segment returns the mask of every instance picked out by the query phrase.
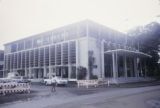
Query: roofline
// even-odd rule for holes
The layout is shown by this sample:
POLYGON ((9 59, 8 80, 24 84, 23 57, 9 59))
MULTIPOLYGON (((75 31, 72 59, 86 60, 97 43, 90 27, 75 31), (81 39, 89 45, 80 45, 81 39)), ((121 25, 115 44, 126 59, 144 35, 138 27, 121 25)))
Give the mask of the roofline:
POLYGON ((56 28, 43 32, 34 34, 24 38, 20 39, 10 42, 4 44, 5 47, 6 45, 14 43, 20 41, 25 40, 31 38, 33 38, 37 36, 37 37, 42 34, 45 34, 46 32, 46 34, 50 32, 55 31, 59 29, 63 29, 69 26, 71 26, 82 23, 83 22, 90 22, 99 26, 101 26, 105 28, 114 32, 117 32, 126 36, 126 34, 121 32, 117 30, 115 30, 106 26, 102 24, 100 24, 88 19, 83 20, 78 22, 76 22, 62 26, 56 28))
POLYGON ((118 49, 114 50, 111 50, 103 52, 106 53, 110 53, 119 51, 123 51, 133 53, 140 54, 150 58, 153 57, 151 55, 141 52, 137 51, 133 51, 124 49, 118 49))
POLYGON ((38 38, 39 35, 47 33, 58 30, 58 29, 62 29, 67 27, 70 26, 78 24, 82 22, 89 21, 87 20, 82 20, 82 21, 70 23, 70 24, 65 25, 52 29, 42 32, 38 33, 36 33, 27 37, 20 39, 10 42, 4 44, 4 46, 9 44, 23 40, 36 37, 37 36, 38 38))

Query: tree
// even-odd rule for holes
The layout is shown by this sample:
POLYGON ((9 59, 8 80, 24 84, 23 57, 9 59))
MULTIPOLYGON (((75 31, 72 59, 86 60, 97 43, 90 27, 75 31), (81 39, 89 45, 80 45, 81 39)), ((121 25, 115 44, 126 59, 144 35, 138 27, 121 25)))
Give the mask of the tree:
POLYGON ((97 66, 96 64, 95 66, 95 61, 94 52, 90 50, 88 53, 89 57, 88 59, 89 73, 89 78, 92 79, 97 79, 99 78, 95 75, 93 75, 93 69, 98 67, 97 66))
POLYGON ((140 46, 141 46, 140 51, 147 53, 153 57, 151 59, 147 59, 146 65, 147 67, 149 77, 150 76, 154 76, 158 78, 160 78, 160 65, 158 63, 159 57, 158 52, 160 52, 160 47, 159 49, 160 41, 160 24, 156 22, 153 22, 144 26, 140 26, 136 28, 129 31, 128 34, 128 35, 133 36, 137 39, 138 42, 139 40, 140 46))
POLYGON ((81 66, 80 66, 76 69, 78 70, 77 77, 77 78, 81 80, 86 78, 87 70, 85 67, 81 66))

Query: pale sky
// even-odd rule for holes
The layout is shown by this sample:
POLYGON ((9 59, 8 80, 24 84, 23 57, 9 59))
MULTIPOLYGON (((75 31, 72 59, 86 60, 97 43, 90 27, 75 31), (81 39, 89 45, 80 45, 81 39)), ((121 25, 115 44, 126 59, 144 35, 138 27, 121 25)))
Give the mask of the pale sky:
POLYGON ((0 49, 3 49, 3 44, 35 34, 49 30, 69 24, 75 22, 87 19, 90 19, 96 22, 107 26, 114 29, 124 32, 129 29, 136 26, 146 24, 152 21, 160 21, 160 0, 0 0, 0 49))

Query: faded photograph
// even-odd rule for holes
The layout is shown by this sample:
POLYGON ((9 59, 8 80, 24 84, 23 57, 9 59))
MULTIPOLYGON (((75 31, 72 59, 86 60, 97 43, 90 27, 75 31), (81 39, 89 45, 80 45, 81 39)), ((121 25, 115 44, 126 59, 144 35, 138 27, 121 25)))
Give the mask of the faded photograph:
POLYGON ((160 0, 74 0, 0 0, 0 108, 84 108, 160 108, 160 0))

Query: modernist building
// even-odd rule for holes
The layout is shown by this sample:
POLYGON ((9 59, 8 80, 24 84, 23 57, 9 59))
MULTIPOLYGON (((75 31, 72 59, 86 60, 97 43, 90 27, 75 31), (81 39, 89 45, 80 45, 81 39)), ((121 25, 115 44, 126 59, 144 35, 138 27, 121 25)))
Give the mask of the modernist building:
POLYGON ((19 40, 5 44, 5 63, 4 67, 5 75, 9 72, 17 72, 21 75, 26 76, 30 78, 39 78, 48 77, 55 74, 64 78, 77 79, 77 76, 79 67, 85 68, 87 73, 86 78, 88 79, 93 77, 91 76, 95 76, 99 78, 116 78, 123 77, 121 78, 131 77, 135 77, 146 76, 145 71, 146 72, 144 64, 144 58, 150 57, 150 56, 140 51, 140 47, 137 40, 133 38, 129 37, 124 34, 101 25, 89 20, 85 20, 77 23, 72 24, 46 32, 31 36, 27 38, 19 40))
POLYGON ((4 51, 2 50, 0 50, 0 78, 3 77, 3 71, 4 59, 4 51))

